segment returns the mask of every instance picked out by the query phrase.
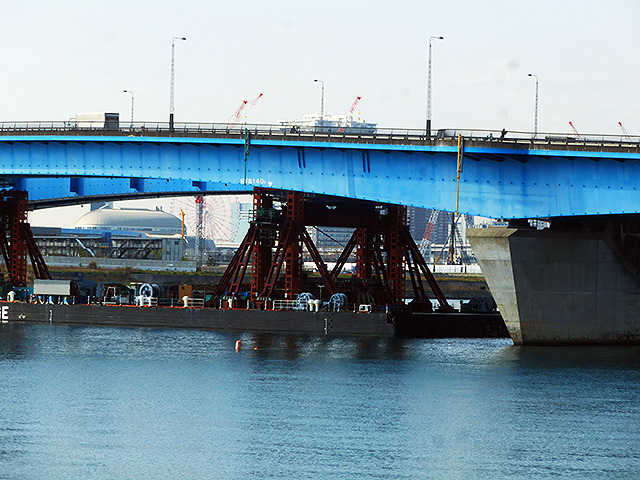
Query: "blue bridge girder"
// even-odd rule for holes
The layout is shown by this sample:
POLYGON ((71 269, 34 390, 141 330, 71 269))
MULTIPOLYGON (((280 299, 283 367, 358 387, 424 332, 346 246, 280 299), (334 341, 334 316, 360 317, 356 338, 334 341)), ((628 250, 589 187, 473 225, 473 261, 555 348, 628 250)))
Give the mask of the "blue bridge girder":
MULTIPOLYGON (((245 161, 245 141, 240 134, 218 137, 121 135, 97 135, 89 133, 84 135, 36 134, 0 135, 0 182, 2 187, 28 191, 32 208, 85 203, 97 199, 118 199, 176 195, 251 192, 255 186, 454 211, 456 206, 457 139, 425 141, 388 141, 360 139, 333 141, 260 135, 250 138, 245 161)), ((640 150, 638 144, 614 145, 555 145, 523 141, 466 139, 459 202, 461 213, 498 218, 543 218, 571 216, 638 213, 640 208, 640 150)))

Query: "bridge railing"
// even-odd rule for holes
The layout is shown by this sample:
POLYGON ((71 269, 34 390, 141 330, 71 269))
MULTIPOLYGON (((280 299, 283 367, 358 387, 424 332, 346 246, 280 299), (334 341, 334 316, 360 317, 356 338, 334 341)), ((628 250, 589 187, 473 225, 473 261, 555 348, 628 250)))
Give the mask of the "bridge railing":
POLYGON ((365 127, 340 127, 270 124, 209 123, 183 122, 171 124, 167 122, 120 122, 117 128, 103 122, 77 122, 72 119, 65 121, 22 121, 0 122, 0 135, 86 135, 109 136, 146 136, 233 137, 244 137, 247 130, 251 137, 278 138, 289 140, 304 140, 334 142, 457 145, 458 134, 464 137, 465 141, 479 142, 487 146, 533 148, 563 148, 563 146, 603 146, 640 147, 640 136, 624 134, 618 135, 579 134, 573 133, 538 133, 514 131, 471 129, 440 129, 432 131, 428 137, 425 130, 416 129, 365 127))
POLYGON ((77 122, 73 119, 66 121, 22 121, 0 122, 0 133, 5 134, 54 133, 67 134, 128 135, 132 133, 143 135, 156 134, 189 135, 243 135, 247 130, 252 134, 262 136, 312 137, 318 139, 328 138, 377 137, 405 139, 426 139, 425 131, 414 129, 388 129, 349 127, 333 127, 319 126, 315 127, 275 124, 204 123, 188 122, 177 122, 173 124, 166 122, 120 122, 117 128, 99 121, 85 121, 77 122))

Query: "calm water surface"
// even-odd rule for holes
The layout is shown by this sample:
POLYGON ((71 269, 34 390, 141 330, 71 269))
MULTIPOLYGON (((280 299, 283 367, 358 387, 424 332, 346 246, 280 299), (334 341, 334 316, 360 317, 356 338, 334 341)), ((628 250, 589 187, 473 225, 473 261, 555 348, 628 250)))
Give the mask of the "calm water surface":
POLYGON ((7 324, 0 325, 0 479, 263 479, 379 479, 585 479, 640 478, 640 348, 517 348, 507 340, 414 340, 236 335, 212 332, 7 324), (234 344, 241 337, 243 350, 236 354, 234 344))

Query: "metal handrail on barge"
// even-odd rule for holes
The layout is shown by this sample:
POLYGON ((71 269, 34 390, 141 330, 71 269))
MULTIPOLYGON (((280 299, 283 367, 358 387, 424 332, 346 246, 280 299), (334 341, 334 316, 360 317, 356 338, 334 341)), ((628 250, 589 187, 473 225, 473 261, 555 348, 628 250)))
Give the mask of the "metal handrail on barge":
POLYGON ((300 310, 297 300, 272 300, 272 310, 300 310))
POLYGON ((189 308, 204 309, 205 305, 205 300, 201 298, 194 298, 188 297, 184 299, 184 308, 189 308))

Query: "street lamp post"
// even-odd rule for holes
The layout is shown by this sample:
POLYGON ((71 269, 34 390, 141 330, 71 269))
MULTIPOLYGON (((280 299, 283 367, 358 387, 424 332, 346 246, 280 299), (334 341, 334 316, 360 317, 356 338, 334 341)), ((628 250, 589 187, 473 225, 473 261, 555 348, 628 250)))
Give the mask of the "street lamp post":
POLYGON ((128 93, 131 94, 131 129, 133 129, 134 119, 134 92, 130 90, 124 90, 124 93, 128 93))
POLYGON ((169 122, 170 130, 173 130, 174 120, 174 74, 175 52, 175 40, 187 40, 186 37, 172 37, 171 64, 171 69, 170 92, 170 99, 169 118, 169 122))
POLYGON ((319 79, 314 79, 314 82, 318 82, 321 83, 321 120, 324 121, 324 81, 319 79))
POLYGON ((538 137, 537 136, 538 128, 538 75, 529 73, 528 76, 533 77, 535 77, 536 82, 535 99, 535 104, 534 125, 534 138, 538 137))
POLYGON ((444 37, 440 36, 431 36, 429 40, 428 67, 427 105, 426 133, 427 138, 430 138, 431 134, 431 112, 432 78, 432 40, 436 39, 439 40, 444 40, 444 37))

